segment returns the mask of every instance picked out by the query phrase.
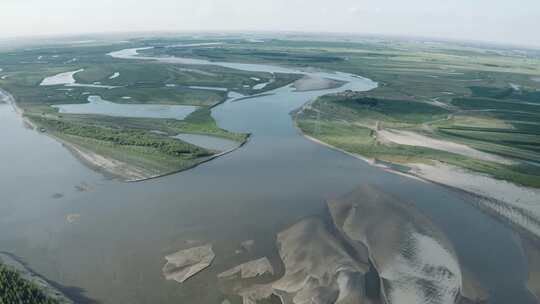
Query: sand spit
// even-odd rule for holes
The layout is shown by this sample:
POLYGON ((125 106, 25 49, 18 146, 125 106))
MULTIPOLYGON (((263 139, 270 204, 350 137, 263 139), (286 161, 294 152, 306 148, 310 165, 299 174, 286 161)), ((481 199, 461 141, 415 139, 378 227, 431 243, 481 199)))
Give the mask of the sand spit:
POLYGON ((337 88, 343 85, 345 83, 343 82, 331 79, 320 77, 310 74, 306 74, 304 77, 296 81, 293 86, 296 90, 301 92, 305 91, 322 90, 337 88))
POLYGON ((33 272, 15 258, 12 255, 0 252, 0 263, 1 263, 17 271, 22 278, 34 284, 40 288, 47 296, 57 301, 62 304, 70 304, 75 303, 67 298, 64 294, 54 287, 48 282, 43 278, 33 272))
POLYGON ((403 145, 416 146, 425 147, 438 150, 445 151, 481 160, 490 161, 505 164, 510 164, 512 162, 502 157, 477 150, 465 145, 443 140, 436 139, 413 132, 390 129, 383 130, 377 131, 377 135, 380 140, 387 141, 403 145))
MULTIPOLYGON (((236 267, 220 275, 221 288, 227 294, 233 294, 243 297, 243 303, 254 303, 272 296, 278 296, 283 304, 334 303, 342 304, 357 303, 381 303, 430 304, 477 303, 486 299, 486 294, 472 278, 461 270, 457 258, 449 241, 428 219, 416 211, 414 207, 399 201, 370 186, 363 186, 345 197, 328 203, 328 213, 320 217, 304 219, 278 234, 277 243, 285 271, 282 277, 267 284, 257 284, 238 275, 241 268, 236 267)), ((252 271, 259 269, 253 265, 252 271)))
POLYGON ((103 156, 78 146, 56 137, 53 137, 58 140, 80 160, 85 164, 94 169, 113 176, 127 182, 136 181, 151 178, 155 176, 153 173, 117 160, 103 156))
POLYGON ((51 76, 44 78, 40 84, 40 86, 47 86, 60 85, 75 84, 76 80, 75 81, 74 75, 80 72, 84 71, 84 69, 79 69, 79 70, 68 72, 66 72, 51 76))
POLYGON ((174 280, 180 283, 182 283, 191 277, 210 266, 215 257, 211 243, 203 246, 191 248, 179 251, 170 255, 164 256, 167 262, 162 271, 167 280, 174 280))
POLYGON ((242 279, 252 278, 266 274, 274 274, 274 270, 268 259, 265 257, 259 259, 248 262, 237 266, 222 273, 218 274, 218 278, 230 278, 235 277, 239 274, 242 279))

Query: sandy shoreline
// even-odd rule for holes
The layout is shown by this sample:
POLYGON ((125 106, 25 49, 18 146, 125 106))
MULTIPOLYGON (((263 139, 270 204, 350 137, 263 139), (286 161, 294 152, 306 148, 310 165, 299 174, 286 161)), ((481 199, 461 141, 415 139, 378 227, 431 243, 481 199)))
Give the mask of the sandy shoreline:
POLYGON ((396 144, 429 148, 442 151, 445 151, 476 159, 495 162, 503 164, 511 164, 512 162, 503 157, 477 150, 466 145, 425 136, 415 132, 391 129, 387 129, 383 130, 377 130, 377 139, 386 142, 391 142, 396 144))
POLYGON ((51 135, 51 137, 62 143, 69 151, 85 165, 91 169, 100 172, 105 175, 115 178, 127 183, 141 182, 175 174, 192 169, 200 165, 225 155, 231 153, 245 145, 249 139, 249 134, 246 139, 235 148, 213 155, 185 168, 161 174, 155 174, 146 172, 142 169, 136 168, 126 163, 88 151, 55 136, 51 135))
MULTIPOLYGON (((195 168, 200 165, 230 153, 242 147, 248 142, 250 135, 236 147, 208 157, 192 165, 182 169, 160 174, 151 173, 140 168, 137 168, 126 163, 115 159, 106 157, 87 150, 49 133, 43 133, 59 142, 78 159, 82 163, 89 168, 110 177, 119 179, 124 182, 139 182, 175 174, 184 171, 195 168)), ((7 91, 0 89, 0 100, 12 106, 16 113, 22 118, 23 122, 35 130, 39 129, 31 120, 24 116, 24 110, 17 105, 14 97, 7 91)))
POLYGON ((374 159, 367 158, 357 154, 352 153, 336 147, 305 134, 298 128, 303 137, 315 143, 320 144, 358 159, 389 172, 422 181, 436 184, 444 186, 451 190, 458 191, 471 195, 480 200, 483 208, 489 208, 491 212, 496 214, 513 224, 536 236, 540 236, 540 226, 536 226, 536 222, 540 220, 540 206, 537 202, 538 197, 540 197, 540 190, 516 185, 506 181, 496 179, 489 176, 446 165, 405 164, 413 169, 409 172, 401 172, 379 163, 374 159), (500 205, 508 207, 501 209, 500 205), (523 211, 517 214, 516 210, 523 211), (476 180, 476 184, 471 182, 476 180))

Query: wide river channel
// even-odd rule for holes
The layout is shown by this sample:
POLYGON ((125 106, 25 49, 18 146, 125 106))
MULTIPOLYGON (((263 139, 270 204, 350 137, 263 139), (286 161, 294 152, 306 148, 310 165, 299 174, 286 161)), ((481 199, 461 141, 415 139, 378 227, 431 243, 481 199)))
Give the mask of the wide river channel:
MULTIPOLYGON (((461 267, 472 273, 491 294, 491 303, 535 303, 526 289, 527 265, 514 233, 504 225, 473 207, 470 197, 436 185, 386 172, 345 154, 314 143, 304 138, 294 126, 290 112, 318 96, 348 89, 365 91, 376 87, 376 83, 361 77, 340 73, 310 72, 316 76, 348 81, 345 85, 336 89, 300 92, 289 86, 276 89, 269 95, 235 101, 230 100, 212 110, 212 114, 222 128, 233 131, 251 133, 250 141, 240 149, 190 170, 173 175, 137 183, 123 183, 108 179, 84 166, 57 141, 25 126, 20 116, 11 105, 0 103, 0 129, 2 141, 0 149, 0 250, 17 256, 35 271, 60 286, 78 302, 121 303, 221 303, 222 298, 216 286, 216 274, 244 261, 231 253, 243 240, 256 240, 254 257, 267 256, 280 269, 275 234, 301 218, 320 213, 325 207, 326 200, 340 196, 363 184, 372 184, 405 201, 413 203, 443 231, 455 247, 461 267), (190 240, 203 240, 213 243, 216 259, 212 266, 184 284, 165 280, 161 270, 165 262, 164 256, 173 252, 190 240)), ((110 54, 120 60, 159 60, 167 64, 213 64, 236 69, 272 72, 298 72, 287 68, 264 65, 210 62, 180 58, 135 57, 138 50, 130 49, 110 54)))

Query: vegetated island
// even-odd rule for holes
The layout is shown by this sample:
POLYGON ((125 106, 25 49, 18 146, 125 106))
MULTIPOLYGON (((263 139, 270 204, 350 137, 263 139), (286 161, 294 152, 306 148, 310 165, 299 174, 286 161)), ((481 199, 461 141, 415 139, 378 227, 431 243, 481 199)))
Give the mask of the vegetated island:
POLYGON ((295 81, 302 75, 247 72, 211 66, 197 67, 117 59, 104 55, 119 48, 115 45, 82 47, 68 45, 47 47, 38 50, 22 49, 13 52, 2 64, 9 76, 0 81, 3 99, 14 106, 29 126, 58 140, 85 164, 109 176, 125 181, 138 181, 170 174, 188 169, 232 151, 245 143, 250 135, 231 132, 219 128, 211 115, 211 108, 231 98, 260 94, 295 81), (206 135, 236 142, 235 148, 214 149, 195 145, 175 137, 180 134, 206 135), (92 112, 70 113, 67 109, 72 105, 86 106, 92 112), (184 111, 185 115, 175 117, 173 111, 184 111))

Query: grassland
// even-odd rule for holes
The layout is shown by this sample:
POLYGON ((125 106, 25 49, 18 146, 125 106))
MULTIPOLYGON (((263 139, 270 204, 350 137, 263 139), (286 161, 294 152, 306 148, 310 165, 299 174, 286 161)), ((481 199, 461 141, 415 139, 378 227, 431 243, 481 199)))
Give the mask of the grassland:
POLYGON ((91 162, 98 156, 101 160, 97 167, 111 165, 106 172, 125 180, 134 180, 133 175, 128 176, 111 167, 120 166, 136 173, 137 180, 161 175, 186 169, 206 160, 223 151, 210 151, 173 138, 177 133, 190 133, 217 136, 236 141, 240 144, 246 140, 247 134, 232 133, 219 128, 211 116, 211 108, 226 100, 229 91, 250 94, 272 89, 270 85, 263 90, 252 90, 256 84, 273 81, 273 85, 284 85, 298 79, 298 75, 246 72, 212 66, 199 67, 121 60, 106 56, 109 52, 138 44, 120 46, 58 47, 46 47, 13 51, 0 55, 1 76, 0 87, 12 94, 27 119, 40 130, 60 140, 80 157, 91 162), (108 116, 60 114, 50 105, 81 103, 86 103, 89 95, 98 95, 107 100, 118 103, 187 105, 198 106, 197 110, 183 120, 142 118, 127 118, 108 116), (80 69, 85 69, 74 76, 77 83, 115 86, 114 89, 94 87, 39 86, 45 77, 80 69), (221 90, 207 89, 199 87, 217 87, 221 90))
MULTIPOLYGON (((337 147, 369 158, 391 163, 405 165, 402 169, 407 172, 406 164, 440 162, 491 175, 499 179, 509 180, 521 185, 532 187, 540 187, 540 174, 534 167, 518 162, 509 164, 489 161, 455 153, 447 150, 420 146, 400 144, 386 141, 378 135, 383 130, 405 130, 421 134, 425 136, 455 143, 461 143, 479 150, 515 158, 519 157, 534 161, 538 155, 528 149, 530 145, 534 145, 540 142, 540 135, 522 134, 520 138, 513 136, 507 141, 504 136, 515 130, 491 128, 485 126, 476 128, 470 124, 466 127, 462 125, 469 122, 476 123, 480 120, 463 115, 453 115, 451 110, 415 101, 379 99, 366 94, 354 94, 354 97, 342 94, 322 97, 300 111, 297 115, 298 126, 305 134, 337 147)), ((489 119, 485 118, 481 121, 485 124, 492 123, 489 119)))
POLYGON ((347 94, 321 97, 298 112, 296 118, 298 126, 305 134, 344 150, 387 163, 402 165, 395 167, 407 171, 407 164, 440 162, 527 186, 540 188, 540 84, 537 80, 540 74, 540 52, 533 50, 517 50, 510 48, 453 43, 416 41, 392 41, 373 39, 360 39, 348 41, 317 41, 269 39, 262 43, 254 43, 240 39, 230 39, 217 46, 202 48, 164 48, 152 50, 155 54, 181 56, 220 61, 274 64, 298 68, 313 67, 362 75, 378 82, 380 87, 366 94, 347 94), (377 136, 384 130, 403 130, 441 142, 459 145, 463 149, 473 149, 477 155, 493 155, 493 159, 508 159, 508 162, 493 161, 435 147, 399 144, 377 136))
POLYGON ((46 294, 41 291, 39 287, 32 283, 27 281, 20 276, 18 272, 0 263, 0 304, 24 303, 27 304, 59 304, 60 302, 47 296, 46 294))
POLYGON ((238 40, 205 50, 167 49, 163 51, 170 55, 187 56, 213 60, 277 64, 301 68, 314 67, 362 75, 378 82, 379 88, 360 96, 324 96, 309 104, 296 115, 297 124, 305 134, 344 150, 377 160, 405 166, 395 166, 406 171, 408 164, 441 162, 530 187, 540 187, 539 153, 540 133, 540 83, 536 80, 540 74, 540 57, 537 51, 447 43, 432 43, 413 41, 362 40, 354 42, 304 41, 300 40, 269 40, 264 43, 252 43, 238 40), (405 130, 431 138, 463 145, 482 152, 509 159, 507 164, 469 157, 440 149, 388 142, 377 136, 379 130, 405 130))
MULTIPOLYGON (((143 52, 156 56, 179 56, 217 61, 272 64, 298 68, 315 68, 352 73, 368 77, 380 83, 378 89, 361 96, 328 96, 320 98, 298 113, 296 117, 298 126, 306 134, 342 149, 381 161, 399 164, 442 162, 527 186, 539 187, 540 105, 539 97, 540 53, 536 51, 453 43, 364 39, 345 41, 267 40, 261 44, 238 38, 219 39, 220 45, 193 47, 165 47, 176 43, 183 44, 213 42, 217 40, 164 38, 134 40, 128 45, 115 45, 59 48, 53 47, 11 52, 0 58, 0 64, 8 78, 0 80, 0 86, 13 94, 28 117, 53 134, 78 144, 92 146, 85 141, 104 140, 70 134, 51 128, 55 121, 61 120, 80 129, 99 126, 115 136, 119 128, 123 137, 135 133, 152 142, 150 146, 169 141, 150 131, 160 131, 161 136, 175 135, 181 132, 213 135, 240 141, 245 140, 245 135, 231 133, 219 128, 210 116, 210 108, 226 100, 226 91, 195 89, 191 87, 218 87, 248 95, 257 94, 294 82, 300 75, 240 71, 216 66, 189 66, 161 64, 154 62, 116 60, 104 54, 122 48, 142 46, 158 46, 143 52), (60 115, 49 108, 53 104, 86 102, 87 94, 101 95, 106 100, 121 103, 145 103, 195 105, 202 107, 184 120, 156 119, 138 119, 85 115, 60 115), (511 160, 507 163, 493 162, 441 149, 395 143, 378 136, 381 130, 403 130, 441 141, 448 141, 511 160), (85 70, 75 75, 77 82, 119 86, 114 89, 72 87, 66 90, 56 87, 39 87, 39 83, 44 77, 80 68, 85 70), (255 85, 269 82, 265 88, 256 91, 255 85)), ((170 166, 171 156, 144 145, 122 145, 109 141, 96 146, 110 147, 99 152, 111 155, 116 148, 133 149, 134 156, 144 154, 143 159, 152 159, 151 154, 170 166)), ((190 147, 177 161, 186 165, 213 152, 190 147)))

